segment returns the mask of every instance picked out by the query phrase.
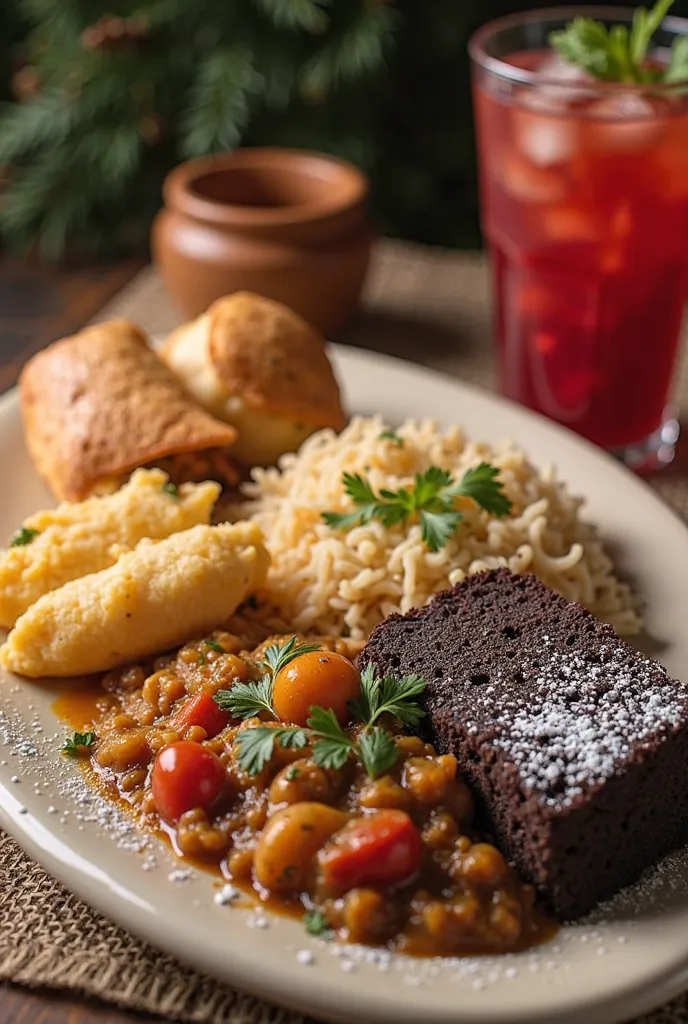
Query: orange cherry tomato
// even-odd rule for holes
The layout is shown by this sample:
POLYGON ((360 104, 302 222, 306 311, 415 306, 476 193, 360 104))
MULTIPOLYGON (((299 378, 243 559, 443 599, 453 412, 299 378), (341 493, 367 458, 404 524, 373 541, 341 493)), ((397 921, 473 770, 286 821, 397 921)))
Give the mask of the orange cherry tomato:
POLYGON ((386 887, 401 884, 410 878, 419 870, 422 861, 423 845, 419 831, 405 812, 390 808, 365 817, 354 819, 333 837, 331 842, 321 850, 318 856, 319 866, 325 887, 332 893, 343 893, 358 887, 386 887))
POLYGON ((151 788, 157 811, 163 819, 171 823, 175 822, 187 811, 200 807, 207 809, 218 799, 225 786, 225 769, 219 758, 211 751, 195 742, 182 740, 165 747, 158 755, 154 764, 151 777, 151 788))
POLYGON ((204 690, 200 690, 185 701, 172 717, 172 722, 175 728, 181 731, 191 726, 198 726, 204 729, 208 738, 212 738, 222 731, 230 721, 230 715, 219 707, 211 696, 204 690))
POLYGON ((273 705, 280 719, 304 727, 310 715, 310 708, 315 705, 333 710, 340 724, 345 724, 352 719, 347 704, 361 693, 360 674, 351 661, 341 655, 325 651, 317 651, 300 655, 278 672, 274 682, 273 705))

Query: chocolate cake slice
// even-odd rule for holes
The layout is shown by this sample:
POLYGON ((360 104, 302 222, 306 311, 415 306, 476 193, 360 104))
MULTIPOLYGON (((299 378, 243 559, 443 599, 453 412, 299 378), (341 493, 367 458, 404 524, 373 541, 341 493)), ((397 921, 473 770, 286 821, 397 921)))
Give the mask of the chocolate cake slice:
POLYGON ((362 667, 372 662, 380 672, 418 672, 426 678, 429 736, 441 751, 456 754, 498 845, 562 920, 575 919, 631 881, 663 854, 688 842, 688 686, 670 678, 662 666, 637 652, 579 605, 565 601, 533 576, 519 576, 502 570, 481 573, 436 597, 428 607, 388 619, 374 630, 360 658, 362 667))

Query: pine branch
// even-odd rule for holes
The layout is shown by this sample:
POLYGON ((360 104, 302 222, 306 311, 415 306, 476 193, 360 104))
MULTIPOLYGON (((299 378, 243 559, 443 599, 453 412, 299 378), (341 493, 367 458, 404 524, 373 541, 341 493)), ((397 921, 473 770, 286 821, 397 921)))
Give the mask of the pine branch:
POLYGON ((301 91, 305 96, 324 97, 336 86, 380 72, 384 69, 386 52, 391 42, 394 23, 393 13, 384 5, 370 6, 366 5, 357 18, 328 40, 325 46, 306 63, 301 73, 301 91))
POLYGON ((277 29, 294 30, 302 30, 315 35, 323 33, 327 30, 329 22, 329 16, 324 8, 330 4, 330 0, 253 0, 261 12, 271 19, 277 29))
POLYGON ((78 188, 74 187, 73 169, 64 152, 56 151, 37 160, 20 173, 4 193, 0 214, 0 231, 10 236, 15 243, 28 247, 37 235, 41 254, 48 260, 58 259, 63 252, 70 234, 83 228, 88 211, 88 206, 78 188))
POLYGON ((70 0, 19 0, 18 6, 21 13, 26 22, 39 28, 46 38, 54 40, 64 37, 76 37, 86 24, 82 10, 81 5, 70 0))
POLYGON ((72 112, 64 94, 52 90, 40 93, 30 101, 22 104, 16 103, 5 103, 0 108, 0 164, 9 164, 22 160, 41 147, 54 145, 67 138, 72 122, 72 112))
POLYGON ((240 143, 242 132, 249 120, 251 95, 259 92, 264 80, 254 67, 252 51, 246 46, 238 44, 214 50, 206 56, 200 68, 196 83, 192 90, 191 101, 182 122, 182 151, 185 156, 190 157, 206 154, 218 149, 232 148, 240 143))

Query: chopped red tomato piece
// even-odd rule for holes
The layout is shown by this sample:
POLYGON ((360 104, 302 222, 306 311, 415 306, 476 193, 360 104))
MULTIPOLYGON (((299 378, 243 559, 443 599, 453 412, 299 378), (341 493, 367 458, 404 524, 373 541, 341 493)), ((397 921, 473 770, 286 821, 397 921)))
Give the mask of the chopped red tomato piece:
POLYGON ((423 846, 420 834, 408 815, 400 810, 383 810, 366 817, 354 819, 333 837, 330 843, 320 852, 318 860, 324 883, 328 890, 341 893, 360 886, 385 887, 399 884, 410 878, 421 866, 423 846))
POLYGON ((175 822, 187 811, 199 807, 207 809, 218 799, 225 785, 225 769, 219 758, 211 751, 197 743, 190 741, 178 741, 164 748, 158 755, 154 764, 151 777, 151 788, 156 807, 161 817, 168 822, 175 822))
POLYGON ((175 728, 182 730, 191 726, 198 726, 204 729, 208 738, 212 738, 222 731, 230 721, 230 715, 219 707, 213 698, 206 691, 200 690, 195 694, 188 698, 174 715, 172 720, 175 728))

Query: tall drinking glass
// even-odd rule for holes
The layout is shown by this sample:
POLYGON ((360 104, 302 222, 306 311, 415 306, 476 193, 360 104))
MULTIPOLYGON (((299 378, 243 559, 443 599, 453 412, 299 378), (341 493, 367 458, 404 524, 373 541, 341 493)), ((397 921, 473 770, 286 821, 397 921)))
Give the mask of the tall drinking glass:
MULTIPOLYGON (((642 470, 670 462, 679 431, 668 401, 684 306, 688 293, 688 84, 632 86, 596 81, 555 54, 548 44, 549 35, 571 21, 572 8, 555 8, 505 18, 481 28, 470 41, 480 161, 483 227, 493 262, 500 385, 506 395, 566 425, 642 470)), ((688 20, 667 18, 654 40, 650 61, 665 64, 675 37, 688 35, 688 20)), ((631 22, 632 12, 617 8, 593 7, 574 10, 608 25, 631 22)))

